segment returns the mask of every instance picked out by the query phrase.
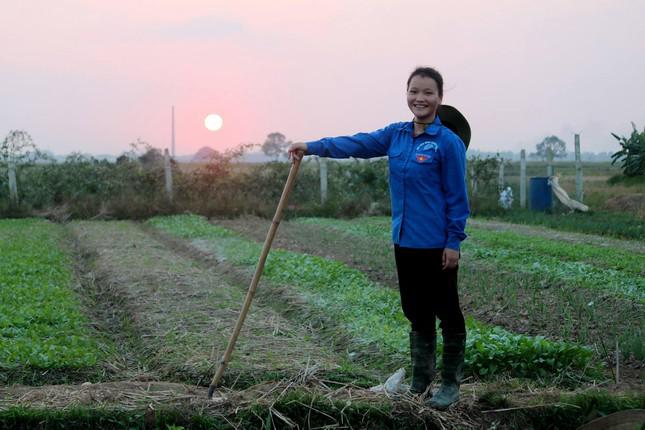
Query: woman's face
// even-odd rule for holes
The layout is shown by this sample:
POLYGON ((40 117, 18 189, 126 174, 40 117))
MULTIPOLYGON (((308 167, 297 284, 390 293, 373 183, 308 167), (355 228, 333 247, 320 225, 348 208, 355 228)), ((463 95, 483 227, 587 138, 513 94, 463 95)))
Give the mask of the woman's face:
POLYGON ((407 93, 407 99, 408 107, 415 116, 416 120, 422 122, 433 122, 438 108, 441 103, 442 99, 439 95, 438 87, 436 82, 433 78, 416 75, 412 78, 407 93))

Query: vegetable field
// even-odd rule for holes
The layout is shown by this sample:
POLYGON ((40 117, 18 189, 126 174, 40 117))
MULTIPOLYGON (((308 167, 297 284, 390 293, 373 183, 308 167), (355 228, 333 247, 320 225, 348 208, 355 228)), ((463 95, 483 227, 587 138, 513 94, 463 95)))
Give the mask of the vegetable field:
POLYGON ((409 372, 408 324, 400 310, 388 218, 374 217, 352 219, 296 218, 281 223, 256 296, 220 388, 211 402, 207 398, 207 387, 225 350, 271 222, 260 218, 212 219, 191 215, 152 218, 144 222, 120 221, 76 221, 62 225, 38 219, 0 220, 0 428, 60 428, 66 425, 104 428, 574 428, 598 416, 625 409, 644 408, 645 320, 645 247, 642 243, 478 219, 469 225, 460 268, 460 294, 468 328, 466 375, 459 403, 446 412, 432 411, 412 396, 391 397, 370 390, 402 366, 409 372))

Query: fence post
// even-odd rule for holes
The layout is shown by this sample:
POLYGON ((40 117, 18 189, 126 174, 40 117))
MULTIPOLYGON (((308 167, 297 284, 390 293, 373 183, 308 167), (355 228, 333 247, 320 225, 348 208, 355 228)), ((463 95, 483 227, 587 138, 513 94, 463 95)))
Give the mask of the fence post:
POLYGON ((584 195, 583 188, 583 175, 581 158, 580 143, 580 135, 576 133, 574 139, 575 151, 575 160, 576 182, 576 200, 582 203, 584 195))
POLYGON ((164 160, 165 180, 165 184, 166 194, 169 200, 172 204, 173 200, 173 189, 172 172, 171 168, 170 157, 167 147, 164 151, 164 160))
POLYGON ((546 153, 546 158, 547 164, 546 169, 546 173, 549 177, 553 176, 554 171, 553 170, 553 164, 554 156, 553 151, 551 148, 547 148, 546 153))
POLYGON ((10 159, 8 166, 8 177, 10 198, 10 202, 12 206, 16 207, 18 204, 18 194, 16 176, 16 166, 14 161, 10 159))
POLYGON ((523 148, 520 155, 521 159, 520 160, 520 207, 524 209, 526 208, 526 188, 527 184, 526 179, 526 152, 523 148))
POLYGON ((323 157, 319 157, 318 160, 319 164, 320 180, 321 204, 325 204, 328 196, 328 184, 327 179, 328 181, 327 159, 323 157))
MULTIPOLYGON (((548 147, 546 151, 547 161, 547 176, 551 178, 554 174, 553 162, 554 158, 554 154, 552 148, 548 147)), ((553 190, 552 192, 551 207, 552 211, 555 207, 555 198, 553 198, 553 190)))
POLYGON ((474 161, 470 166, 470 179, 471 183, 472 197, 473 201, 475 201, 477 197, 478 191, 478 183, 477 178, 475 172, 474 161))
POLYGON ((498 192, 501 192, 504 188, 504 159, 500 158, 499 168, 498 175, 498 192))

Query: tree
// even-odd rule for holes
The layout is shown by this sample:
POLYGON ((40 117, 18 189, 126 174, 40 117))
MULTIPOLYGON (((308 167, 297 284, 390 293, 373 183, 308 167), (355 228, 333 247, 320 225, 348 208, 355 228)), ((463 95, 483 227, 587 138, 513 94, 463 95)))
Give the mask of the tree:
POLYGON ((488 186, 496 176, 499 166, 502 161, 497 154, 495 157, 488 156, 484 158, 475 154, 468 160, 472 194, 475 200, 480 186, 488 186))
POLYGON ((147 142, 139 138, 134 142, 130 143, 131 150, 119 157, 121 163, 125 162, 124 156, 128 158, 132 161, 138 161, 142 166, 149 167, 162 166, 164 158, 160 149, 154 147, 147 142))
POLYGON ((285 136, 279 132, 275 132, 269 134, 264 142, 261 147, 262 151, 268 156, 275 156, 277 161, 281 156, 287 159, 288 155, 286 152, 287 147, 291 144, 291 141, 287 141, 285 136))
POLYGON ((551 150, 554 158, 565 158, 567 153, 566 148, 566 143, 562 140, 556 136, 548 136, 541 142, 536 145, 536 153, 530 155, 534 155, 546 161, 549 150, 551 150))
POLYGON ((150 147, 152 148, 147 149, 145 153, 138 157, 140 163, 145 166, 157 166, 163 164, 164 158, 163 154, 162 154, 160 149, 150 147))
POLYGON ((0 163, 5 164, 12 162, 17 164, 34 161, 39 158, 41 154, 30 135, 26 131, 20 130, 11 130, 0 145, 0 163))
POLYGON ((2 171, 2 176, 4 176, 4 169, 6 168, 7 173, 11 205, 13 207, 18 206, 18 192, 16 176, 16 165, 32 162, 41 157, 41 152, 38 150, 31 137, 26 131, 20 130, 11 130, 0 145, 0 167, 2 171))
POLYGON ((484 157, 480 155, 472 155, 468 160, 468 177, 470 184, 470 207, 473 214, 478 213, 482 202, 480 195, 486 197, 492 190, 491 183, 497 176, 499 165, 502 161, 499 157, 499 154, 493 157, 489 156, 484 157))
POLYGON ((612 155, 612 165, 617 161, 622 160, 622 168, 625 176, 636 176, 645 175, 645 127, 642 133, 638 131, 634 123, 632 122, 633 131, 629 138, 611 133, 618 141, 622 149, 612 155))

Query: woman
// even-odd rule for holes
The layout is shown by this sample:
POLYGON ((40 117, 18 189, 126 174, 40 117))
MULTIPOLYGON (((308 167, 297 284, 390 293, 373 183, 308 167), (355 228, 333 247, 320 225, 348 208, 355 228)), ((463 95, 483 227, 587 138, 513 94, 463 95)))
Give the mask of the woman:
POLYGON ((394 123, 374 132, 342 137, 327 138, 307 143, 293 143, 288 149, 290 158, 300 158, 305 154, 336 158, 367 158, 387 155, 389 160, 389 176, 392 210, 392 234, 402 307, 405 315, 411 324, 410 343, 413 373, 411 391, 418 394, 426 393, 435 376, 436 334, 436 317, 440 320, 444 345, 441 387, 425 401, 436 409, 445 409, 458 400, 464 360, 466 333, 464 318, 460 308, 457 289, 457 274, 460 255, 460 242, 467 238, 464 229, 469 212, 465 179, 465 149, 471 134, 466 120, 453 108, 445 107, 446 117, 451 116, 452 128, 462 133, 465 141, 443 124, 440 117, 444 111, 441 105, 443 93, 443 77, 433 68, 422 67, 413 71, 407 82, 407 104, 414 116, 413 122, 394 123))

